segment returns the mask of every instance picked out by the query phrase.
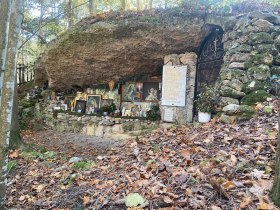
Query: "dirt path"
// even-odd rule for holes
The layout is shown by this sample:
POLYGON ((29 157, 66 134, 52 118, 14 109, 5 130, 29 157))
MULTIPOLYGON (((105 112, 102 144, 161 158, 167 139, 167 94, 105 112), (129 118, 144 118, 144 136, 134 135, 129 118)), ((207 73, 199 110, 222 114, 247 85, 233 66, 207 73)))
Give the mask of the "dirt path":
POLYGON ((127 141, 123 138, 117 137, 116 138, 100 137, 90 136, 83 134, 78 133, 74 133, 60 132, 52 130, 43 130, 41 131, 35 131, 37 132, 30 131, 26 131, 22 133, 23 138, 24 142, 28 144, 33 144, 45 148, 49 151, 53 151, 64 154, 70 156, 86 157, 89 158, 99 155, 107 154, 114 150, 115 147, 121 146, 127 141))

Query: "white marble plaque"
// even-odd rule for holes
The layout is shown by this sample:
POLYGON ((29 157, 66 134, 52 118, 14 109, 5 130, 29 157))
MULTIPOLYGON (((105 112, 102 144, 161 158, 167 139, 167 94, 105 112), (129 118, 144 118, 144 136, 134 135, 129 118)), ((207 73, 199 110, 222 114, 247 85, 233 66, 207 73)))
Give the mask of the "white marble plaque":
POLYGON ((165 108, 164 111, 164 117, 163 115, 164 121, 169 122, 174 122, 174 112, 172 108, 165 108))
POLYGON ((163 74, 162 95, 162 105, 169 106, 181 106, 181 107, 185 106, 186 90, 186 82, 187 66, 163 66, 163 74))

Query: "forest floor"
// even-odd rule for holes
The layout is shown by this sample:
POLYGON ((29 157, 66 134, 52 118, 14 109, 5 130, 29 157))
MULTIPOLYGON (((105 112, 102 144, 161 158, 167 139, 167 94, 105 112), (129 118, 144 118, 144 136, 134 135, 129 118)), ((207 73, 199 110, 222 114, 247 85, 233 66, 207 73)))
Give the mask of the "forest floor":
POLYGON ((272 101, 257 105, 258 116, 249 121, 236 124, 227 125, 219 123, 215 117, 209 124, 192 124, 185 126, 179 126, 157 130, 150 134, 126 140, 115 141, 111 139, 106 139, 101 144, 102 139, 91 140, 91 137, 81 136, 56 132, 48 130, 38 132, 26 131, 22 133, 25 141, 28 145, 25 149, 10 151, 9 171, 7 197, 7 209, 115 209, 210 209, 214 210, 227 209, 260 209, 264 210, 277 209, 270 200, 268 194, 272 186, 274 175, 274 165, 278 130, 277 101, 272 101), (270 115, 263 112, 264 105, 273 105, 273 111, 270 115))

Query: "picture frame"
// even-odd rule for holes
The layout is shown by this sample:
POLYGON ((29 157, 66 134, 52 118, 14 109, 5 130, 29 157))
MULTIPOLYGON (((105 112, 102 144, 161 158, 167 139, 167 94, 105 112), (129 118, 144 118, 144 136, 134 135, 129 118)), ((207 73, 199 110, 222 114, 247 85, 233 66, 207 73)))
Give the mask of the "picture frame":
POLYGON ((73 96, 67 96, 66 99, 65 103, 67 104, 67 109, 70 109, 70 111, 72 107, 75 108, 73 107, 75 103, 74 99, 76 98, 73 96))
POLYGON ((160 83, 158 82, 144 82, 143 85, 143 100, 146 101, 159 101, 160 99, 160 83))
POLYGON ((139 82, 127 82, 123 85, 122 86, 122 101, 141 101, 142 99, 143 87, 143 83, 139 82))
POLYGON ((75 109, 76 112, 79 113, 85 113, 86 109, 86 101, 82 100, 76 100, 75 109))
POLYGON ((86 112, 87 114, 96 113, 100 110, 101 100, 102 96, 100 95, 87 95, 86 108, 86 112))
POLYGON ((112 99, 102 99, 101 102, 100 106, 101 108, 105 106, 109 106, 113 104, 114 100, 112 99))
POLYGON ((136 105, 134 104, 131 108, 131 116, 135 117, 139 117, 140 115, 141 109, 141 105, 136 105))

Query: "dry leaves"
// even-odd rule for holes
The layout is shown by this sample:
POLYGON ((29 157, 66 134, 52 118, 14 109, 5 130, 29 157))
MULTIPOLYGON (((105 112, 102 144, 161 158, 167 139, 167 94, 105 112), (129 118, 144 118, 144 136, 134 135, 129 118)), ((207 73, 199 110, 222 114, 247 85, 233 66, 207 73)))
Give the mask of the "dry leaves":
MULTIPOLYGON (((273 177, 272 169, 275 156, 276 141, 278 128, 276 103, 272 101, 265 104, 258 104, 259 117, 250 121, 232 125, 221 124, 214 120, 209 124, 197 126, 182 126, 165 129, 159 129, 151 134, 130 140, 126 145, 110 151, 105 154, 96 154, 94 148, 86 147, 82 150, 76 151, 74 145, 53 146, 53 150, 59 155, 52 159, 44 159, 41 153, 30 160, 26 158, 23 151, 11 151, 9 157, 17 162, 15 170, 10 173, 8 182, 7 199, 7 209, 71 209, 78 205, 84 208, 95 209, 111 209, 126 208, 124 200, 133 209, 163 208, 176 209, 203 209, 208 206, 211 210, 230 209, 258 209, 267 210, 275 208, 266 196, 271 188, 273 177), (75 169, 67 162, 69 158, 83 154, 96 163, 94 167, 84 170, 75 169), (273 105, 274 113, 268 117, 262 113, 263 106, 273 105)), ((38 144, 47 143, 33 141, 35 133, 29 132, 27 138, 30 143, 38 144)))

